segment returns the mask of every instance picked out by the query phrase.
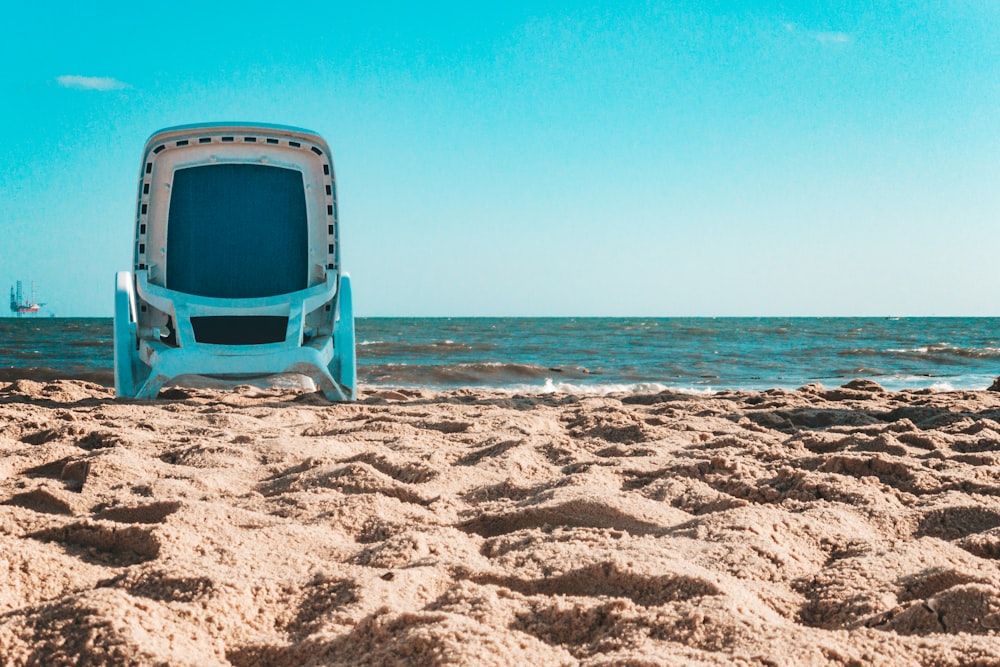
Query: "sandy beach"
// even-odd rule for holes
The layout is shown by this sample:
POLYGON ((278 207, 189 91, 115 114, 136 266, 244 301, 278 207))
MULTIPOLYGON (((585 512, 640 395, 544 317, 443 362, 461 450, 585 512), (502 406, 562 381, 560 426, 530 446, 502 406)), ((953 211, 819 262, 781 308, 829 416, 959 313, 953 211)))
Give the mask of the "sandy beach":
POLYGON ((20 382, 0 383, 0 660, 3 665, 755 665, 1000 665, 1000 394, 988 392, 885 391, 874 383, 698 396, 671 392, 642 395, 519 395, 480 391, 365 391, 357 404, 330 404, 313 394, 243 387, 231 391, 168 389, 157 402, 114 401, 110 389, 83 381, 20 382))

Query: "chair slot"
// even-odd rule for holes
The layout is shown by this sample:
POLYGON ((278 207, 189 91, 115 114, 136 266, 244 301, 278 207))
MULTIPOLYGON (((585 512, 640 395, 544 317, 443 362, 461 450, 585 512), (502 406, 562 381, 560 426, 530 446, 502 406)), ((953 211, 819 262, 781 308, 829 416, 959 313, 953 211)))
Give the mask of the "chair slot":
POLYGON ((289 317, 283 316, 197 316, 190 318, 196 341, 200 343, 226 345, 255 345, 281 342, 285 341, 289 317))

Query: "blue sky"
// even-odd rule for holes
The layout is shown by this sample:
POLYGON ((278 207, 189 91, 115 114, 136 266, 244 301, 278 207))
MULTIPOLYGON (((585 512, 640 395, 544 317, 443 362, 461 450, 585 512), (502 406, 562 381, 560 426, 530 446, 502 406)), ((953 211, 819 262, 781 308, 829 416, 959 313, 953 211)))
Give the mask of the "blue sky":
POLYGON ((166 125, 241 119, 311 127, 329 140, 336 161, 345 265, 354 278, 358 316, 457 315, 1000 315, 1000 19, 1000 3, 984 0, 943 0, 903 2, 584 2, 424 3, 188 3, 31 3, 7 8, 0 74, 0 279, 33 281, 49 312, 62 316, 111 316, 114 271, 130 267, 138 155, 148 135, 166 125))

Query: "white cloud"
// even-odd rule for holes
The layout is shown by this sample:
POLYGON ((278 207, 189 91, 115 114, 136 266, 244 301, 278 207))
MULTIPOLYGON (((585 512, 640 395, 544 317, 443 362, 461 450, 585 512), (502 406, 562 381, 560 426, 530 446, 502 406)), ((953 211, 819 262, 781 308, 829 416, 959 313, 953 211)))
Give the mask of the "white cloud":
POLYGON ((823 44, 846 44, 851 42, 852 40, 851 36, 842 32, 816 32, 811 34, 812 37, 823 44))
POLYGON ((851 43, 853 39, 848 33, 836 31, 817 31, 806 29, 796 24, 787 22, 782 25, 788 33, 802 36, 808 39, 816 41, 824 45, 843 45, 851 43))
POLYGON ((66 88, 82 90, 91 90, 102 91, 119 90, 129 87, 125 83, 110 77, 93 77, 74 75, 61 75, 56 78, 56 82, 61 86, 66 88))

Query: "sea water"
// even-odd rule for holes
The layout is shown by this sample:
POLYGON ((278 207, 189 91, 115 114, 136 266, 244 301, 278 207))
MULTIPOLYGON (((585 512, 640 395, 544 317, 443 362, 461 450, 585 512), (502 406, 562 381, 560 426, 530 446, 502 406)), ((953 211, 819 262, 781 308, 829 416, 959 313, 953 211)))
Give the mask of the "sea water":
MULTIPOLYGON (((855 378, 871 379, 890 389, 913 388, 959 389, 988 387, 1000 373, 1000 318, 360 318, 356 323, 359 380, 375 387, 496 388, 527 392, 564 391, 570 392, 653 391, 667 388, 704 393, 726 389, 794 388, 813 382, 835 387, 855 378)), ((76 378, 113 386, 112 320, 27 317, 0 319, 0 380, 76 378)))

